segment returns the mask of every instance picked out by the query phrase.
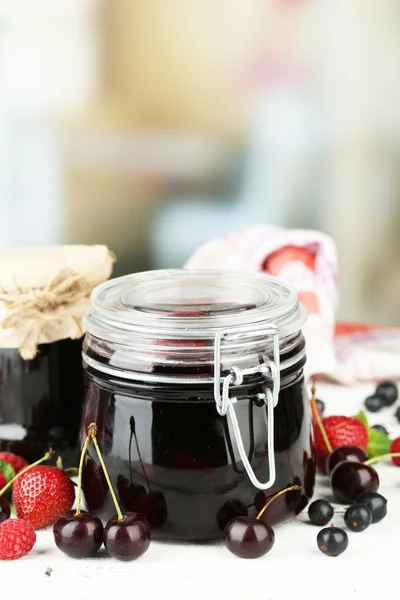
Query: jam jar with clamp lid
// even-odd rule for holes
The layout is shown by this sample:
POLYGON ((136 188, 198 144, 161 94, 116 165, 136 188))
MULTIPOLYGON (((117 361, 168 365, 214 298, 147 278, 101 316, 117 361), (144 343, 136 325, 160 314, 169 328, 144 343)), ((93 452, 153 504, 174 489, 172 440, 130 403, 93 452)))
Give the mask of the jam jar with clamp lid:
MULTIPOLYGON (((149 521, 154 539, 199 541, 220 538, 228 521, 236 515, 255 515, 274 494, 289 486, 299 486, 276 498, 262 516, 271 524, 286 520, 301 512, 314 492, 315 461, 310 408, 303 376, 306 353, 302 327, 307 316, 294 291, 281 280, 263 274, 220 271, 174 269, 133 274, 114 279, 95 288, 85 319, 86 334, 83 346, 83 359, 88 381, 80 437, 82 446, 90 422, 97 423, 99 444, 122 509, 142 513, 149 521)), ((83 489, 89 510, 106 520, 116 512, 95 452, 89 447, 83 469, 83 489)))

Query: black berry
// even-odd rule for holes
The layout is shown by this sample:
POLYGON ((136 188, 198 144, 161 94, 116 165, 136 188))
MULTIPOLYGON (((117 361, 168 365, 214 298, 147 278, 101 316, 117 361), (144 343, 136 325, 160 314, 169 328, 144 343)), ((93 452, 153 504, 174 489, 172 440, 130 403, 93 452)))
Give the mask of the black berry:
POLYGON ((324 526, 330 522, 334 514, 334 510, 332 506, 328 501, 323 499, 319 499, 311 503, 308 510, 308 515, 310 520, 312 524, 320 526, 324 526))
POLYGON ((357 503, 350 506, 347 510, 344 516, 344 520, 347 526, 351 531, 356 532, 360 532, 365 530, 372 522, 372 513, 369 507, 365 504, 357 504, 357 503))
POLYGON ((225 543, 227 548, 234 554, 242 558, 257 558, 263 556, 272 549, 275 539, 275 535, 272 527, 263 521, 247 517, 236 517, 229 522, 225 530, 225 543))
POLYGON ((387 436, 388 435, 388 431, 387 430, 383 425, 377 424, 375 425, 373 425, 372 428, 373 429, 382 433, 387 436))
POLYGON ((343 529, 332 526, 331 527, 325 528, 320 531, 317 536, 317 544, 320 551, 329 556, 336 557, 344 552, 348 546, 348 535, 343 529))
POLYGON ((364 404, 367 410, 371 412, 377 412, 381 410, 386 405, 385 401, 382 396, 379 396, 375 394, 370 396, 369 396, 365 399, 364 404))
POLYGON ((397 399, 399 395, 397 386, 394 382, 386 381, 379 384, 376 389, 375 394, 382 397, 386 406, 392 406, 397 399))
POLYGON ((356 500, 357 504, 361 503, 366 505, 371 510, 372 516, 372 523, 377 523, 385 517, 387 513, 387 501, 385 497, 378 493, 374 492, 367 492, 360 495, 356 500))

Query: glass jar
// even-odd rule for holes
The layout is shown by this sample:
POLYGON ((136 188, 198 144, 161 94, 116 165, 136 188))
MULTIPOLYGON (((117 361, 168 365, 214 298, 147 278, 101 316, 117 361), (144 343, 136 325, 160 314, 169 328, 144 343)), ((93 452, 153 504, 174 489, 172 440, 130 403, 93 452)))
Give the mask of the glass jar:
MULTIPOLYGON (((122 508, 143 513, 149 521, 155 539, 178 540, 206 540, 221 537, 226 524, 233 516, 241 514, 256 515, 268 498, 284 488, 296 484, 302 487, 279 496, 263 514, 270 524, 283 521, 303 510, 314 491, 315 461, 309 402, 304 384, 305 344, 301 329, 305 321, 305 312, 292 289, 280 280, 265 275, 212 271, 177 270, 141 273, 118 278, 97 287, 92 294, 90 308, 85 318, 86 334, 83 347, 83 358, 88 380, 81 431, 81 446, 91 421, 98 425, 98 441, 122 508)), ((106 521, 115 511, 95 451, 90 448, 84 464, 83 487, 88 508, 106 521)))
POLYGON ((79 428, 81 420, 85 376, 82 366, 82 344, 84 333, 82 318, 89 305, 92 289, 110 277, 115 257, 105 246, 61 245, 45 247, 14 248, 0 252, 0 450, 13 452, 32 462, 42 457, 51 445, 61 456, 65 467, 76 467, 79 459, 78 446, 79 428))
POLYGON ((84 373, 82 367, 82 338, 77 340, 68 339, 39 345, 37 354, 32 360, 26 360, 21 357, 18 348, 0 348, 0 449, 16 453, 30 463, 40 459, 51 446, 60 453, 65 467, 75 467, 78 463, 78 437, 84 391, 84 373))

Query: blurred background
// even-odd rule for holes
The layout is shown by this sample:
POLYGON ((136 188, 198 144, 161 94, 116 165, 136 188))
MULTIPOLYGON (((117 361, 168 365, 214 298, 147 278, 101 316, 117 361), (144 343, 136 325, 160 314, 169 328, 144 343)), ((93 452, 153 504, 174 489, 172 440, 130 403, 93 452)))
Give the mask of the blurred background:
POLYGON ((340 262, 340 318, 392 324, 400 322, 400 168, 400 3, 396 0, 149 0, 0 0, 0 249, 23 245, 62 243, 107 244, 117 255, 116 275, 143 269, 181 266, 197 246, 211 238, 248 225, 261 223, 320 229, 335 238, 340 262))

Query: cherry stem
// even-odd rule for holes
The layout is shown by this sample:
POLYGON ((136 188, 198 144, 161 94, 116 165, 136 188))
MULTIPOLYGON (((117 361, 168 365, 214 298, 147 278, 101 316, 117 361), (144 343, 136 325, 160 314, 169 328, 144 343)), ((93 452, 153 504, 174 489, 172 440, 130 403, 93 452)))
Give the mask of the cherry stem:
POLYGON ((89 442, 90 442, 91 436, 92 435, 88 434, 84 443, 81 453, 79 466, 78 471, 78 478, 77 501, 77 505, 76 509, 75 516, 79 516, 81 512, 81 506, 82 484, 82 477, 84 458, 85 458, 89 442))
POLYGON ((271 498, 268 501, 260 511, 257 516, 256 518, 258 521, 263 514, 272 502, 278 497, 289 491, 299 490, 303 487, 299 485, 294 485, 283 489, 277 493, 271 498))
POLYGON ((331 453, 332 451, 332 447, 321 419, 319 411, 316 402, 316 390, 315 381, 313 381, 311 391, 311 402, 315 415, 316 420, 326 445, 328 452, 331 453))
POLYGON ((51 447, 48 452, 40 459, 24 468, 0 490, 0 496, 21 476, 25 473, 32 468, 53 457, 54 453, 54 451, 51 447))
MULTIPOLYGON (((150 493, 152 491, 144 466, 141 456, 141 455, 137 438, 136 432, 136 428, 134 428, 131 432, 131 436, 133 435, 135 442, 136 447, 142 471, 148 487, 150 493)), ((131 471, 131 484, 132 482, 132 469, 131 471)), ((130 451, 129 454, 129 460, 131 460, 130 457, 130 451)), ((130 466, 131 468, 131 464, 130 462, 130 466)))
POLYGON ((373 464, 381 460, 382 459, 394 457, 400 457, 400 453, 390 453, 375 457, 374 457, 362 463, 368 466, 373 464))
POLYGON ((112 497, 115 506, 118 519, 118 523, 124 520, 124 517, 121 511, 109 477, 102 455, 96 438, 97 428, 96 423, 91 423, 88 429, 88 433, 92 440, 94 445, 101 465, 104 473, 105 478, 109 487, 110 493, 112 497))

